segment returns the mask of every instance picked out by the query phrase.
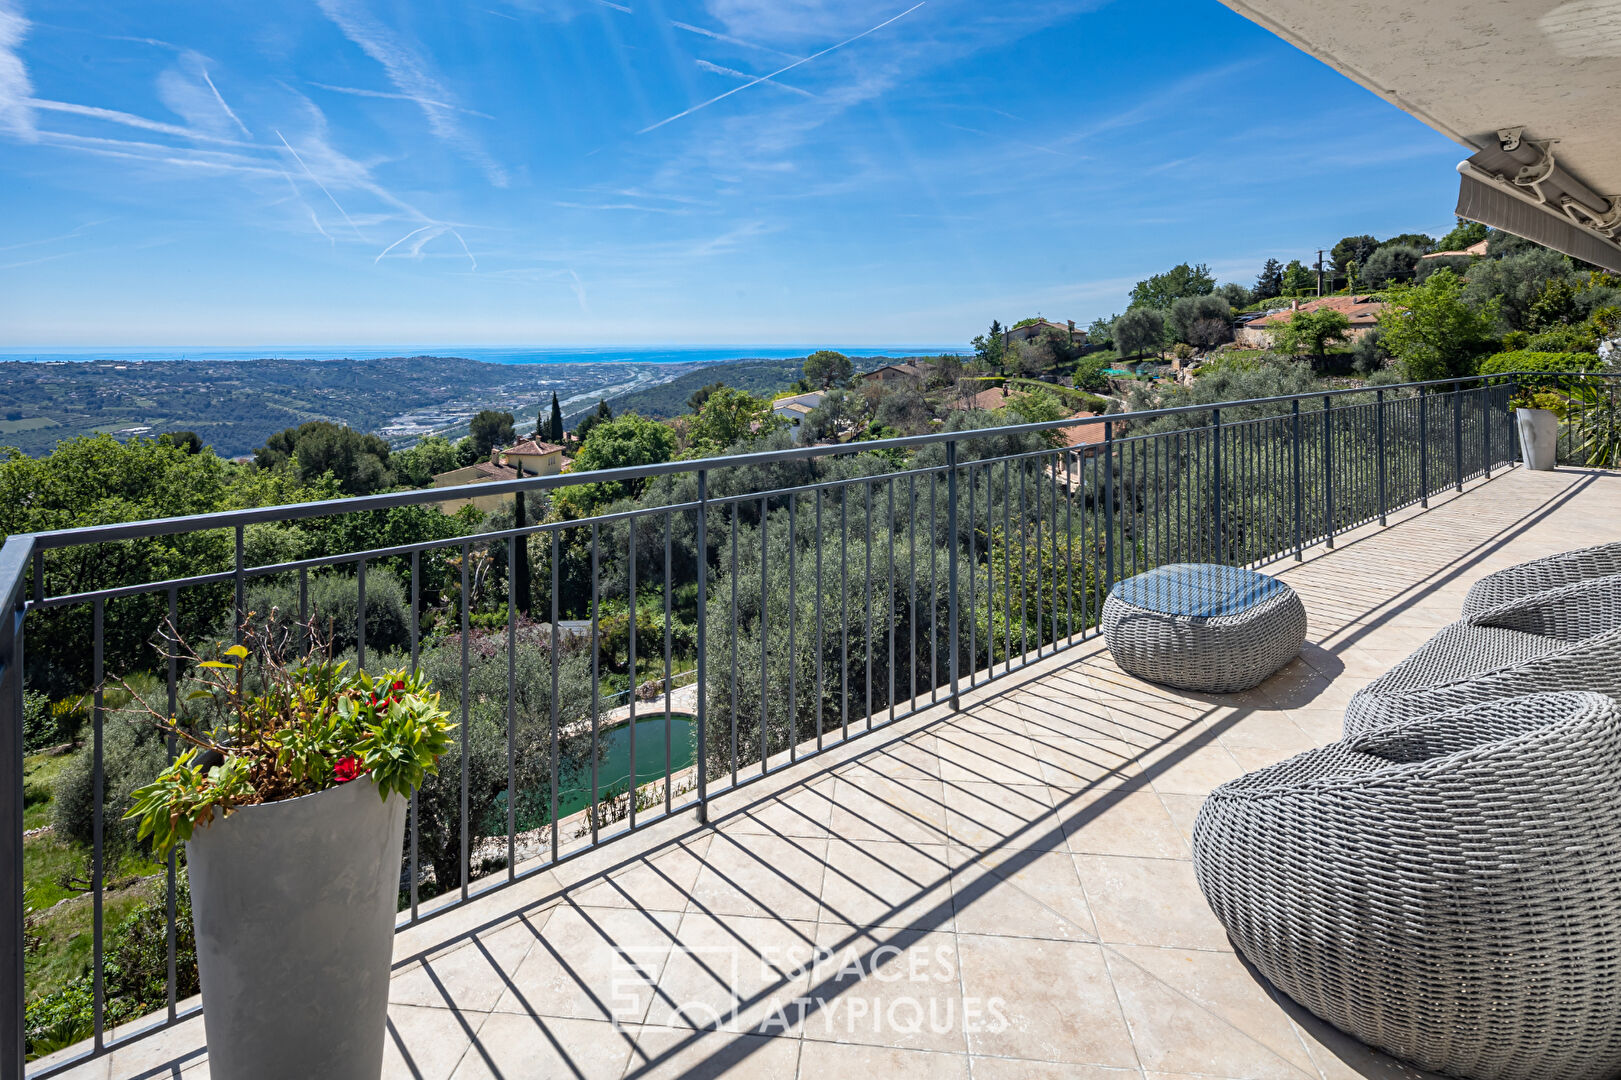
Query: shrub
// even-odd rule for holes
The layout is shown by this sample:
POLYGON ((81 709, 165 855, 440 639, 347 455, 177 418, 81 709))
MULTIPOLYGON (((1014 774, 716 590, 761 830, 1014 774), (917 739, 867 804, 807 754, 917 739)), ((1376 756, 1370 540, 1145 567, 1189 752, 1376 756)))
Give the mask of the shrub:
MULTIPOLYGON (((368 653, 381 653, 408 648, 411 615, 404 585, 395 574, 383 567, 368 568, 366 584, 366 641, 368 653)), ((358 582, 354 575, 333 571, 313 575, 308 581, 308 610, 323 632, 330 635, 332 652, 336 653, 354 648, 357 642, 358 582)), ((263 619, 274 607, 281 617, 296 619, 300 608, 296 582, 284 580, 260 585, 250 590, 247 597, 248 609, 263 619)))
MULTIPOLYGON (((121 820, 134 803, 134 791, 152 780, 167 766, 168 756, 162 735, 146 721, 130 721, 113 712, 103 718, 103 830, 105 859, 109 867, 135 848, 136 824, 121 820)), ((63 768, 56 781, 52 813, 56 836, 89 847, 93 844, 94 794, 93 756, 89 751, 77 754, 63 768)))
POLYGON ((1587 353, 1551 352, 1522 349, 1498 353, 1485 359, 1480 366, 1480 375, 1505 374, 1515 372, 1537 372, 1566 373, 1598 370, 1602 366, 1596 355, 1587 353))
POLYGON ((27 690, 24 695, 23 726, 24 753, 34 753, 65 741, 49 698, 42 694, 27 690))
MULTIPOLYGON (((160 888, 159 900, 141 906, 108 933, 103 969, 106 1017, 108 1024, 127 1022, 167 1006, 167 912, 160 888)), ((62 987, 27 1004, 25 1022, 28 1056, 31 1060, 89 1037, 93 1027, 93 975, 86 972, 62 987)), ((179 1001, 199 993, 189 880, 183 869, 176 875, 176 996, 179 1001)))

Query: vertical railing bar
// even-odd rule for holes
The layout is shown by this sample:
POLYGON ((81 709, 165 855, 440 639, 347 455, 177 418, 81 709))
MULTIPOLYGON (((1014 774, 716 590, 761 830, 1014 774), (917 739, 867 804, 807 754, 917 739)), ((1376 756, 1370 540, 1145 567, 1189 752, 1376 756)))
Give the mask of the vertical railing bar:
MULTIPOLYGON (((175 1021, 177 1014, 177 934, 176 922, 177 854, 172 847, 165 860, 165 946, 166 1002, 168 1021, 175 1021)), ((167 713, 171 723, 176 720, 178 708, 178 660, 173 642, 165 641, 167 713)), ((178 588, 171 585, 167 591, 169 633, 178 639, 178 588)), ((166 761, 172 764, 176 756, 176 737, 171 731, 165 738, 166 761)))
POLYGON ((672 813, 673 800, 672 787, 672 672, 673 643, 672 624, 672 514, 666 513, 664 517, 665 530, 664 537, 664 742, 665 749, 664 796, 666 817, 672 813))
POLYGON ((460 786, 459 801, 461 898, 464 902, 469 894, 470 862, 469 793, 470 770, 469 751, 470 744, 469 727, 470 705, 469 701, 470 575, 470 546, 465 540, 461 547, 460 630, 461 634, 460 689, 461 722, 460 726, 461 752, 460 786))
POLYGON ((516 851, 515 847, 516 827, 515 807, 517 798, 515 756, 516 714, 516 695, 517 599, 516 582, 517 548, 520 538, 509 536, 507 559, 508 598, 507 641, 508 656, 507 705, 506 801, 507 833, 507 875, 509 883, 515 880, 516 851))
POLYGON ((1032 481, 1034 545, 1034 577, 1036 658, 1041 659, 1043 652, 1043 632, 1044 626, 1041 561, 1042 555, 1042 524, 1043 520, 1042 497, 1043 485, 1040 480, 1041 458, 1031 459, 1030 468, 1034 476, 1032 481))
POLYGON ((1012 672, 1013 646, 1011 612, 1011 546, 1012 542, 1011 521, 1011 463, 1004 458, 1003 464, 1004 556, 1004 589, 1005 641, 1004 674, 1012 672))
POLYGON ((825 682, 823 604, 824 587, 823 576, 823 510, 824 496, 820 490, 815 493, 816 507, 815 518, 816 552, 815 566, 816 586, 815 592, 816 600, 816 648, 815 655, 816 677, 815 718, 817 750, 822 751, 824 720, 823 709, 825 682))
POLYGON ((797 661, 798 613, 796 599, 797 575, 797 504, 796 493, 790 492, 788 496, 788 510, 789 586, 787 624, 789 639, 789 671, 788 694, 789 756, 790 763, 797 761, 797 661))
POLYGON ((1020 639, 1021 647, 1020 658, 1021 666, 1029 662, 1028 590, 1027 583, 1029 578, 1027 541, 1026 536, 1028 525, 1026 506, 1026 484, 1027 462, 1021 458, 1019 481, 1019 535, 1020 573, 1019 578, 1021 607, 1020 612, 1020 639))
POLYGON ((768 545, 768 497, 762 497, 760 504, 760 671, 760 689, 761 693, 759 715, 760 767, 762 776, 766 774, 768 765, 768 752, 767 731, 769 684, 768 661, 768 627, 769 623, 767 565, 769 560, 768 545))
POLYGON ((1295 542, 1295 561, 1302 561, 1304 543, 1302 438, 1300 404, 1299 398, 1292 400, 1292 458, 1293 506, 1295 542))
POLYGON ((1453 381, 1452 388, 1454 432, 1455 491, 1462 493, 1464 483, 1462 395, 1459 382, 1453 381))
MULTIPOLYGON (((104 600, 99 597, 93 601, 92 766, 92 797, 93 801, 91 886, 93 910, 93 1051, 98 1054, 104 1049, 105 994, 103 920, 104 800, 105 784, 104 759, 104 600)), ((238 632, 242 622, 238 617, 238 632)), ((239 526, 239 555, 241 530, 239 526)))
POLYGON ((1323 395, 1323 465, 1324 487, 1324 534, 1326 546, 1330 549, 1334 548, 1335 527, 1333 456, 1333 398, 1329 395, 1323 395))
POLYGON ((886 624, 888 648, 888 707, 889 719, 892 723, 896 718, 896 648, 895 637, 896 633, 895 574, 895 539, 896 525, 894 492, 895 488, 895 478, 892 474, 887 484, 888 538, 888 578, 886 598, 886 624))
POLYGON ((1387 487, 1387 461, 1385 397, 1383 388, 1376 390, 1376 438, 1378 519, 1381 527, 1386 526, 1388 502, 1387 487))
POLYGON ((948 605, 949 677, 950 688, 949 705, 952 711, 960 711, 960 647, 958 561, 958 501, 957 440, 948 440, 945 449, 947 476, 948 605))
MULTIPOLYGON (((357 563, 357 592, 356 667, 364 671, 366 661, 366 558, 360 558, 357 563)), ((509 564, 509 579, 512 570, 509 564)))
POLYGON ((591 766, 591 799, 588 812, 591 830, 591 844, 594 848, 599 842, 600 816, 600 730, 600 636, 599 523, 593 522, 591 532, 591 628, 590 636, 591 670, 590 762, 591 766))
POLYGON ((1072 644, 1075 635, 1074 608, 1074 478, 1077 453, 1067 449, 1064 453, 1066 537, 1066 615, 1067 637, 1072 644))
POLYGON ((913 710, 917 709, 918 647, 916 596, 917 588, 917 518, 916 473, 908 473, 908 525, 909 559, 908 626, 909 652, 909 680, 910 684, 909 707, 913 710))
MULTIPOLYGON (((977 522, 975 507, 975 495, 977 483, 974 477, 973 466, 971 462, 966 471, 968 494, 968 537, 969 547, 968 558, 969 574, 968 578, 969 594, 969 661, 968 684, 971 689, 977 684, 977 559, 976 544, 977 522)), ((956 451, 949 451, 955 458, 956 451)), ((956 445, 954 440, 947 445, 956 445)))
POLYGON ((929 631, 930 637, 928 652, 930 667, 929 683, 931 704, 938 702, 939 680, 938 652, 939 638, 937 621, 939 593, 937 570, 937 560, 934 556, 938 531, 936 474, 931 472, 929 479, 929 529, 928 538, 930 581, 929 631))
MULTIPOLYGON (((4 916, 0 918, 0 959, 6 991, 0 998, 0 1073, 8 1080, 23 1080, 26 1069, 27 1023, 25 1001, 27 955, 24 824, 27 804, 24 789, 25 640, 26 605, 19 591, 14 608, 9 603, 0 609, 0 695, 0 768, 5 770, 0 786, 0 812, 4 815, 0 886, 4 891, 4 916)), ((32 604, 44 600, 42 557, 37 547, 32 554, 34 572, 32 604)))
POLYGON ((1053 558, 1053 564, 1050 576, 1052 592, 1051 608, 1052 626, 1052 649, 1056 653, 1060 637, 1059 631, 1058 552, 1058 469, 1059 453, 1055 452, 1052 456, 1048 470, 1051 481, 1049 502, 1051 543, 1053 558))
POLYGON ((559 625, 560 613, 559 588, 560 582, 560 528, 551 531, 550 647, 551 683, 549 789, 549 817, 551 856, 554 863, 558 860, 560 843, 559 800, 560 770, 560 629, 559 625))
MULTIPOLYGON (((410 838, 408 866, 411 922, 416 922, 419 916, 419 827, 417 790, 413 789, 408 805, 408 827, 410 838)), ((419 657, 420 615, 420 551, 413 551, 411 556, 409 633, 410 639, 410 665, 413 675, 417 670, 419 657)), ((303 570, 300 574, 301 608, 307 590, 303 570)))
POLYGON ((697 819, 701 825, 708 822, 707 793, 707 605, 707 505, 708 499, 707 470, 699 469, 697 479, 698 501, 696 534, 697 582, 697 672, 696 703, 698 729, 696 753, 697 765, 697 819))
POLYGON ((627 591, 628 627, 628 664, 630 676, 630 690, 628 696, 628 738, 629 760, 628 821, 629 829, 635 830, 638 795, 638 778, 636 748, 637 726, 637 704, 639 677, 637 658, 637 628, 638 621, 636 517, 632 514, 627 520, 628 541, 627 591))
POLYGON ((233 564, 234 608, 233 643, 241 644, 243 625, 246 616, 245 607, 245 549, 244 526, 236 525, 235 532, 234 559, 233 564))
POLYGON ((1223 499, 1224 479, 1223 475, 1222 430, 1219 408, 1212 408, 1211 413, 1213 495, 1213 512, 1216 553, 1215 562, 1224 565, 1229 562, 1226 545, 1223 499))
MULTIPOLYGON (((1105 597, 1114 582, 1115 553, 1114 548, 1114 494, 1113 467, 1115 447, 1113 432, 1113 421, 1104 420, 1104 460, 1102 464, 1103 477, 1104 517, 1103 521, 1106 571, 1101 587, 1105 597)), ((1094 610, 1101 610, 1101 597, 1094 596, 1094 610)))
POLYGON ((739 735, 738 702, 739 639, 738 588, 739 502, 733 502, 731 506, 730 567, 731 593, 730 614, 731 618, 730 723, 730 765, 731 787, 736 788, 738 773, 739 735))
POLYGON ((850 483, 840 485, 840 514, 841 536, 840 575, 841 602, 840 606, 841 658, 840 688, 842 740, 849 740, 849 623, 848 590, 848 498, 850 483))
POLYGON ((862 490, 865 509, 864 557, 864 616, 863 649, 865 660, 865 730, 870 731, 872 727, 873 701, 872 692, 873 670, 872 609, 873 599, 872 570, 873 526, 873 491, 871 478, 866 478, 862 490))

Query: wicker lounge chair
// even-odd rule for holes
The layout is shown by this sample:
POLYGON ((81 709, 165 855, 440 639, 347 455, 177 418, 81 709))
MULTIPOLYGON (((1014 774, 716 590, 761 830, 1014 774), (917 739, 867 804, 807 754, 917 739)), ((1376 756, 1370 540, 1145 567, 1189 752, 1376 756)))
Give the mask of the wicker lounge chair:
POLYGON ((1611 543, 1564 553, 1511 567, 1482 578, 1471 587, 1463 607, 1463 615, 1467 617, 1536 594, 1591 578, 1621 574, 1621 543, 1611 543))
POLYGON ((1621 713, 1612 699, 1587 692, 1523 697, 1424 717, 1311 751, 1220 787, 1203 803, 1192 838, 1199 885, 1236 946, 1273 984, 1316 1015, 1370 1045, 1425 1068, 1477 1080, 1606 1080, 1621 1074, 1621 823, 1621 713))
POLYGON ((1589 690, 1621 698, 1621 574, 1577 582, 1523 598, 1468 617, 1441 630, 1429 642, 1353 696, 1344 717, 1347 736, 1407 718, 1474 703, 1541 692, 1589 690))

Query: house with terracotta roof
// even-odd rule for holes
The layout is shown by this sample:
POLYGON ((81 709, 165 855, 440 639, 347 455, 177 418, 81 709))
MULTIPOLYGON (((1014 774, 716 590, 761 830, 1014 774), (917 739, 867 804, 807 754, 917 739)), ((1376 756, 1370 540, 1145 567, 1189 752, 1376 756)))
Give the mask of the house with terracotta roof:
POLYGON ((1321 310, 1335 310, 1345 315, 1350 323, 1349 340, 1355 341, 1372 331, 1377 324, 1379 315, 1389 305, 1371 295, 1350 295, 1325 297, 1309 301, 1294 300, 1289 307, 1269 312, 1236 328, 1235 340, 1244 347, 1258 349, 1269 349, 1274 347, 1273 331, 1293 318, 1296 312, 1313 312, 1321 310))
POLYGON ((874 381, 886 383, 914 382, 920 385, 926 382, 932 368, 931 364, 910 360, 900 364, 885 365, 857 376, 859 380, 874 381))
POLYGON ((1007 331, 1003 334, 1004 346, 1019 342, 1033 341, 1049 331, 1065 337, 1073 345, 1084 346, 1087 342, 1087 332, 1076 328, 1074 320, 1068 320, 1065 325, 1041 318, 1007 331))
MULTIPOLYGON (((435 475, 432 487, 448 488, 518 479, 524 477, 557 475, 567 469, 562 447, 530 438, 505 449, 492 449, 489 460, 435 475)), ((485 513, 493 512, 511 499, 511 495, 493 495, 445 501, 439 505, 446 514, 453 514, 463 506, 470 505, 485 513)))
POLYGON ((821 403, 823 395, 819 390, 807 393, 779 398, 772 402, 772 410, 774 415, 788 421, 795 442, 803 441, 799 428, 805 417, 821 403))

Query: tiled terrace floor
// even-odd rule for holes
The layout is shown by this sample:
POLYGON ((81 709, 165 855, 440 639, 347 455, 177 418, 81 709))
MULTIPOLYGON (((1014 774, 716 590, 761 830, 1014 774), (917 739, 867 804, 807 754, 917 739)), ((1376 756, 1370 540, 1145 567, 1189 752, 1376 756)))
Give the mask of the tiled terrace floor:
MULTIPOLYGON (((1220 782, 1338 736, 1341 711, 1351 693, 1457 615, 1466 586, 1488 571, 1555 551, 1621 538, 1621 475, 1513 472, 1457 496, 1274 568, 1304 596, 1311 623, 1305 655, 1254 692, 1220 698, 1178 694, 1121 675, 1100 644, 1088 644, 968 695, 959 714, 937 710, 713 803, 711 826, 677 819, 400 935, 386 1074, 424 1078, 708 1076, 1124 1080, 1128 1079, 1414 1077, 1419 1074, 1350 1042, 1269 991, 1235 956, 1193 881, 1188 835, 1203 795, 1220 782)), ((200 1019, 84 1067, 76 1076, 206 1076, 200 1019)))

